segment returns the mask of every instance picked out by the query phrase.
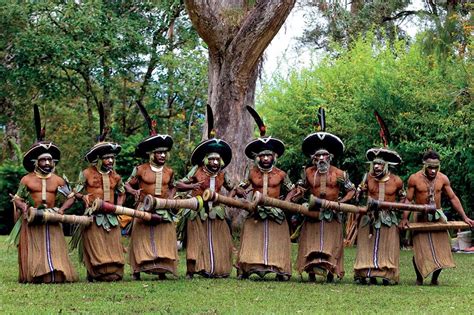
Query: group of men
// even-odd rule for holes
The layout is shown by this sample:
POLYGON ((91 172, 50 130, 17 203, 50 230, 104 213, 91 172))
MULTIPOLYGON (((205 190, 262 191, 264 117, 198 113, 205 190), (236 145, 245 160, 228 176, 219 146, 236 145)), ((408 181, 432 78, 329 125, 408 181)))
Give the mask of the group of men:
MULTIPOLYGON (((194 167, 184 179, 175 181, 173 170, 165 164, 174 141, 169 135, 161 135, 153 132, 137 146, 136 154, 148 161, 133 169, 131 176, 124 182, 114 169, 116 155, 120 152, 120 145, 102 139, 86 153, 85 160, 91 165, 81 172, 76 187, 72 190, 66 181, 53 172, 60 159, 60 151, 54 143, 40 139, 25 153, 23 163, 29 174, 22 178, 17 194, 13 197, 18 221, 21 226, 18 249, 20 282, 52 283, 77 281, 78 277, 69 260, 65 239, 59 223, 28 224, 23 214, 31 207, 62 213, 77 201, 84 203, 85 214, 92 216, 94 222, 78 230, 80 234, 79 248, 86 268, 88 281, 117 281, 123 278, 125 261, 120 224, 127 219, 113 214, 93 214, 89 208, 96 198, 119 205, 123 204, 127 192, 136 198, 136 210, 143 211, 144 196, 151 195, 157 198, 172 199, 177 191, 189 191, 191 196, 201 196, 206 188, 218 193, 224 187, 231 197, 237 196, 243 198, 257 192, 269 197, 280 198, 284 187, 287 192, 286 201, 294 202, 309 194, 324 199, 343 203, 366 196, 381 201, 413 202, 417 204, 435 204, 437 209, 441 209, 441 194, 446 194, 455 210, 472 228, 474 221, 467 217, 446 176, 440 172, 440 156, 430 149, 423 157, 423 169, 409 177, 407 194, 401 179, 390 172, 389 165, 396 165, 402 161, 396 152, 385 147, 367 150, 370 169, 357 189, 350 180, 348 174, 331 164, 332 159, 343 154, 344 144, 336 135, 323 131, 312 133, 303 140, 302 151, 312 160, 312 166, 305 168, 303 178, 293 185, 286 173, 275 166, 277 159, 283 155, 285 147, 281 140, 265 135, 265 127, 260 119, 255 119, 261 131, 260 136, 249 143, 245 150, 246 156, 254 162, 247 170, 245 177, 239 184, 233 184, 224 170, 233 157, 230 145, 211 132, 208 139, 200 143, 192 152, 191 161, 194 167), (55 208, 56 193, 64 193, 66 200, 60 208, 55 208)), ((166 274, 177 275, 178 256, 177 249, 177 225, 186 247, 186 278, 192 278, 196 275, 208 277, 229 277, 233 267, 233 243, 224 205, 216 202, 199 203, 198 209, 181 209, 180 223, 176 225, 176 212, 171 209, 154 210, 160 218, 159 222, 152 223, 133 217, 128 252, 133 279, 139 280, 142 272, 158 275, 158 279, 166 279, 166 274)), ((253 212, 248 214, 241 230, 240 247, 235 264, 239 279, 248 279, 253 273, 262 277, 273 272, 277 280, 284 281, 289 279, 292 273, 290 231, 284 210, 274 207, 260 206, 253 212)), ((384 284, 399 283, 399 228, 408 225, 409 212, 405 212, 400 223, 394 211, 384 210, 360 215, 354 275, 358 282, 375 284, 380 277, 384 284)), ((316 281, 316 276, 322 276, 328 283, 344 276, 343 217, 338 211, 320 208, 318 219, 305 217, 299 230, 299 245, 296 267, 299 273, 307 272, 309 281, 316 281)), ((418 232, 413 235, 414 266, 417 277, 416 284, 422 284, 425 277, 433 273, 431 284, 437 284, 441 269, 454 266, 448 234, 445 230, 429 232, 418 232)), ((446 219, 441 211, 414 216, 416 221, 434 221, 446 219)))

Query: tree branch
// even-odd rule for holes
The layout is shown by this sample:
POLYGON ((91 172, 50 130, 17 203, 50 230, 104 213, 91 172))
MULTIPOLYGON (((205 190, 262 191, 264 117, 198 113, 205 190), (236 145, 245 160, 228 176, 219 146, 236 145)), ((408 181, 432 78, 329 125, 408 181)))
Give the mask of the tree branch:
POLYGON ((265 1, 258 2, 244 21, 237 34, 233 39, 228 49, 228 51, 234 60, 233 64, 238 66, 241 69, 235 69, 236 73, 240 73, 246 78, 254 68, 256 64, 263 52, 280 29, 295 4, 295 0, 287 0, 283 1, 277 0, 265 2, 265 1), (241 66, 237 65, 241 62, 241 66))

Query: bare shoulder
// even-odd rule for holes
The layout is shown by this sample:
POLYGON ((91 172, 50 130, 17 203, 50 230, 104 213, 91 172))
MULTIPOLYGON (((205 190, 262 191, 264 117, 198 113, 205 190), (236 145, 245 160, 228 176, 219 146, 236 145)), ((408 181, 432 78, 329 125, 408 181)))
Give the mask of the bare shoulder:
POLYGON ((415 185, 420 180, 421 172, 419 171, 411 175, 410 176, 408 180, 408 185, 411 186, 415 185))
POLYGON ((57 186, 64 186, 65 184, 65 180, 61 177, 56 174, 52 174, 51 179, 57 186))
POLYGON ((111 172, 112 177, 116 180, 118 181, 121 180, 121 177, 115 170, 111 172))
POLYGON ((346 172, 334 166, 331 166, 330 169, 333 173, 335 173, 337 177, 343 177, 345 173, 346 172))
POLYGON ((140 174, 148 168, 149 168, 149 163, 144 163, 142 164, 141 164, 136 167, 137 169, 137 173, 140 174))
POLYGON ((91 166, 88 167, 82 171, 83 175, 86 177, 92 175, 95 170, 95 168, 91 166))
POLYGON ((450 182, 448 177, 444 174, 440 172, 439 171, 437 175, 439 179, 444 185, 450 185, 450 182))
POLYGON ((28 174, 22 177, 20 181, 21 184, 25 184, 31 181, 34 176, 34 174, 32 173, 28 173, 28 174))
POLYGON ((274 167, 274 169, 275 173, 279 175, 280 177, 284 177, 286 176, 286 172, 276 167, 274 167))
POLYGON ((393 180, 397 185, 402 184, 403 184, 403 182, 401 178, 398 176, 393 174, 391 175, 393 180))

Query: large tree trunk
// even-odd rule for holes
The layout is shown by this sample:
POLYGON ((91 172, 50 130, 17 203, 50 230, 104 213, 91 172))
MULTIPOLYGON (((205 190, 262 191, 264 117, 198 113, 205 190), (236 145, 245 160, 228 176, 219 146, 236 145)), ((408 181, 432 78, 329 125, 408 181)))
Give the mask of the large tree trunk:
MULTIPOLYGON (((281 27, 294 5, 296 0, 267 0, 255 1, 235 0, 185 0, 186 8, 193 24, 200 36, 208 44, 209 54, 209 80, 208 101, 214 112, 215 127, 218 137, 227 141, 233 149, 233 160, 228 168, 228 172, 234 180, 242 178, 246 163, 244 152, 245 145, 252 137, 254 124, 250 115, 245 109, 246 104, 253 107, 258 67, 258 63, 264 51, 281 27)), ((207 129, 202 133, 207 136, 207 129)))

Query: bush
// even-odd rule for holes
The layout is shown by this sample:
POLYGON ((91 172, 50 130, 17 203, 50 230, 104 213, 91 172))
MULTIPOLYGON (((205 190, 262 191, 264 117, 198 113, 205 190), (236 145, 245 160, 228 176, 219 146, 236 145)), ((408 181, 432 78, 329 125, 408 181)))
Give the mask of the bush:
POLYGON ((472 89, 469 73, 472 73, 472 59, 449 59, 440 66, 433 57, 423 55, 420 43, 414 43, 408 50, 404 42, 396 42, 393 47, 386 47, 370 37, 358 39, 350 50, 340 49, 337 58, 328 56, 312 68, 290 72, 287 78, 278 76, 264 86, 258 98, 258 106, 268 125, 269 134, 281 138, 287 145, 287 151, 280 161, 280 167, 289 171, 293 180, 300 176, 301 165, 310 162, 301 154, 301 142, 306 135, 316 131, 317 109, 320 105, 326 108, 327 118, 327 131, 338 135, 346 144, 346 154, 338 164, 349 172, 353 181, 358 183, 367 169, 365 153, 368 148, 381 145, 377 123, 373 113, 376 109, 384 118, 392 135, 390 147, 398 151, 405 162, 396 170, 406 182, 409 175, 421 169, 421 153, 430 148, 437 150, 442 156, 442 171, 450 178, 453 188, 460 198, 467 213, 474 205, 474 197, 470 192, 474 187, 473 116, 474 104, 471 97, 472 89))
POLYGON ((23 167, 17 163, 14 163, 10 161, 7 161, 0 165, 0 191, 2 192, 0 195, 0 234, 8 234, 13 226, 13 203, 12 205, 10 194, 14 195, 17 191, 20 180, 26 173, 23 167))

